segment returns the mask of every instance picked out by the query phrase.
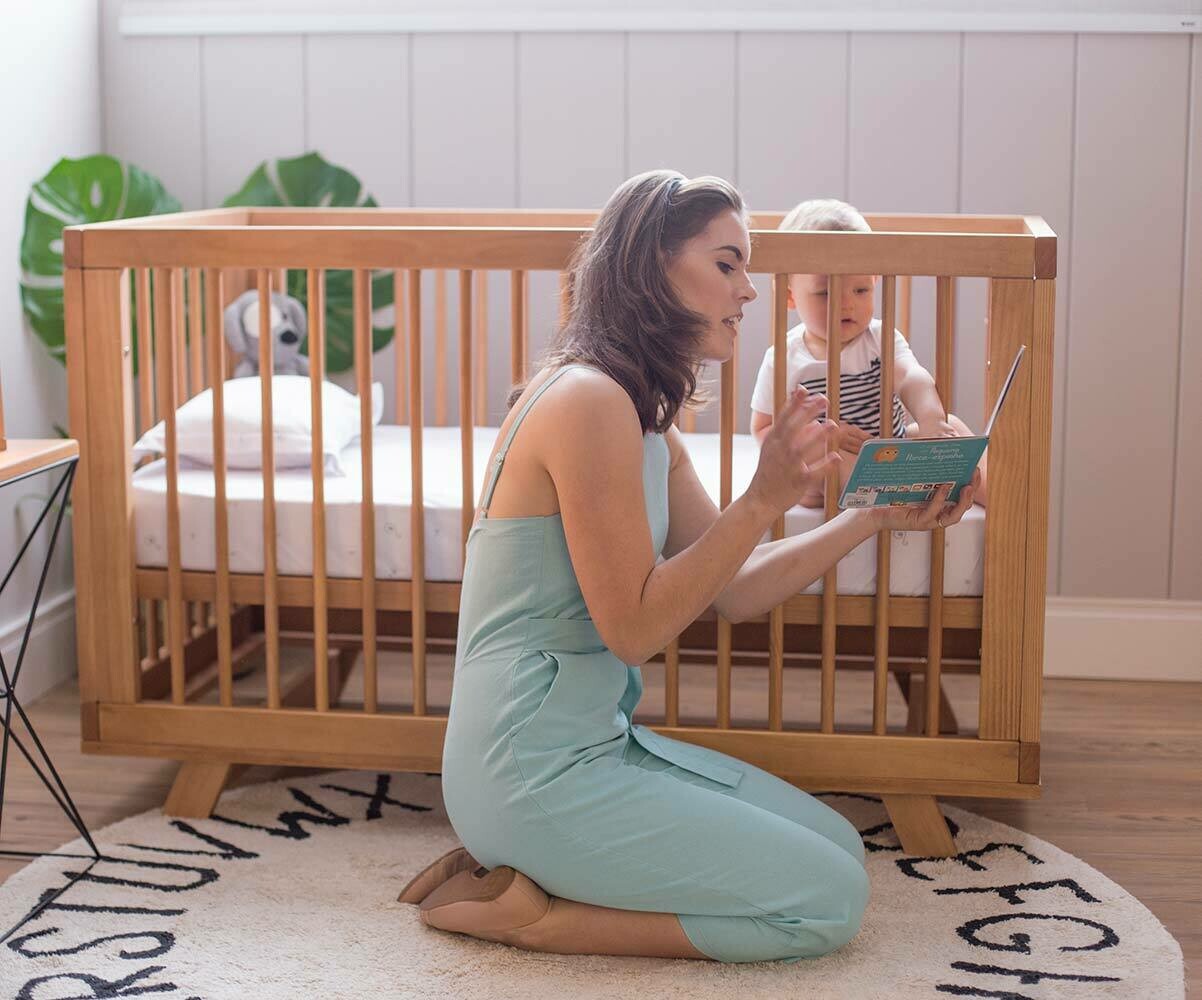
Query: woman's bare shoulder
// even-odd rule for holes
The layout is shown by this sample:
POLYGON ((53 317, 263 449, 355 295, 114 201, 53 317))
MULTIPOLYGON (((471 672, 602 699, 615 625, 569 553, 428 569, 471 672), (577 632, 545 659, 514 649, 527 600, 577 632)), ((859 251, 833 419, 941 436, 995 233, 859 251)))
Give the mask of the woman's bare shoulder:
POLYGON ((557 429, 557 437, 581 432, 593 438, 614 432, 623 435, 634 431, 641 439, 641 432, 637 412, 631 399, 623 387, 609 375, 591 367, 573 366, 566 371, 545 392, 537 409, 542 409, 540 423, 557 429))

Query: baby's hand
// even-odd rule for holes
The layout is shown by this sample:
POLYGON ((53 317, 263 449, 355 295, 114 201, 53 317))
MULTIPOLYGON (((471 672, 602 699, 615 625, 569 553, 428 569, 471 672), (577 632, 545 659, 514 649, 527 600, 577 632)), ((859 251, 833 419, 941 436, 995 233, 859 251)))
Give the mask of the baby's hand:
POLYGON ((864 442, 872 439, 873 435, 852 424, 843 423, 840 429, 839 447, 843 451, 858 455, 864 442))
POLYGON ((918 437, 923 438, 954 437, 958 436, 956 429, 944 418, 918 424, 918 437))

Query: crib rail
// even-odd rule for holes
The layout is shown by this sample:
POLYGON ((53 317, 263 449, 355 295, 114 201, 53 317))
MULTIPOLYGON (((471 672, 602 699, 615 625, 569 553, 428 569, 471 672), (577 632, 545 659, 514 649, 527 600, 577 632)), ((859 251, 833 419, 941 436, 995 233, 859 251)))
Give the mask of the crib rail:
MULTIPOLYGON (((423 447, 429 399, 435 425, 458 424, 461 454, 461 541, 465 546, 476 506, 473 427, 489 419, 488 375, 505 355, 511 383, 532 375, 530 271, 559 272, 558 323, 571 315, 570 259, 594 216, 588 212, 250 209, 182 214, 67 229, 65 236, 72 428, 81 442, 81 502, 74 530, 93 556, 77 565, 84 740, 98 749, 254 762, 438 768, 444 705, 431 702, 429 654, 447 651, 460 585, 427 580, 423 447), (310 577, 278 572, 271 379, 261 380, 263 572, 232 573, 222 398, 234 360, 223 341, 220 312, 243 289, 258 291, 260 367, 271 366, 270 295, 286 288, 287 271, 304 272, 309 328, 313 562, 310 577), (328 571, 322 426, 328 271, 352 271, 354 386, 359 396, 361 444, 360 575, 334 578, 328 571), (390 273, 395 321, 392 414, 409 429, 411 579, 378 579, 372 409, 373 274, 390 273), (201 571, 182 566, 176 408, 207 387, 213 392, 214 569, 201 571), (136 566, 130 451, 133 439, 161 419, 165 422, 167 561, 163 568, 136 566), (411 689, 400 707, 381 696, 388 669, 378 654, 411 650, 411 689), (498 328, 489 304, 490 272, 508 272, 508 330, 498 328), (262 661, 262 689, 240 697, 236 673, 262 661), (299 643, 311 650, 312 668, 299 676, 283 662, 299 643), (456 359, 450 361, 452 281, 457 309, 456 359), (426 385, 427 318, 432 336, 434 384, 426 385), (357 666, 361 695, 345 697, 348 676, 357 666), (448 407, 454 373, 458 412, 448 407)), ((745 757, 812 788, 1032 796, 1037 790, 1054 286, 1055 236, 1037 216, 868 216, 873 233, 783 233, 772 230, 781 216, 767 212, 754 220, 754 268, 771 276, 776 408, 784 406, 788 274, 829 273, 833 311, 842 274, 881 273, 883 329, 910 331, 911 277, 935 278, 935 379, 943 402, 951 409, 956 279, 989 278, 986 402, 991 405, 1020 342, 1030 354, 993 438, 983 597, 944 597, 944 531, 931 532, 929 597, 890 595, 891 539, 884 531, 876 541, 876 594, 840 595, 832 568, 819 595, 797 594, 746 628, 707 618, 663 651, 662 731, 745 757), (942 733, 944 674, 980 669, 976 735, 942 733), (818 669, 817 724, 803 731, 787 720, 786 669, 811 656, 818 669), (733 668, 750 661, 766 668, 763 720, 749 728, 734 717, 733 668), (853 668, 871 674, 871 722, 861 730, 838 724, 839 682, 853 668), (682 672, 709 661, 716 672, 712 723, 682 709, 682 672), (888 714, 891 676, 913 696, 904 728, 888 714), (742 644, 749 627, 761 630, 762 652, 742 644), (795 644, 801 635, 815 640, 802 656, 795 644)), ((720 382, 720 505, 732 501, 738 374, 733 360, 722 366, 720 382)), ((881 420, 892 419, 892 338, 884 336, 881 420)), ((839 355, 833 351, 828 366, 831 405, 838 410, 839 355)), ((837 479, 826 484, 825 517, 837 514, 837 479)))

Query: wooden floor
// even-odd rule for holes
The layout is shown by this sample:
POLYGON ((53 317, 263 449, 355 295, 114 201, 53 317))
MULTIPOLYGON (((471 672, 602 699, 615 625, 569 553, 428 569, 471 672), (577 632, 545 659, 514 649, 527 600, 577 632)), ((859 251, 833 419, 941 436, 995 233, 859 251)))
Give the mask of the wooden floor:
MULTIPOLYGON (((1166 925, 1184 948, 1188 985, 1202 991, 1202 684, 1048 680, 1046 684, 1042 756, 1043 798, 1035 801, 962 800, 954 803, 1030 832, 1084 859, 1133 893, 1166 925)), ((29 712, 91 830, 162 804, 176 767, 167 761, 84 756, 79 751, 78 694, 71 682, 43 697, 29 712)), ((25 850, 50 849, 72 838, 72 830, 20 758, 11 760, 0 847, 25 850)), ((948 678, 949 695, 962 721, 974 717, 969 678, 948 678)), ((681 696, 682 708, 712 699, 713 685, 704 675, 686 679, 681 696)), ((269 780, 294 771, 258 767, 241 773, 238 784, 269 780)), ((654 667, 646 668, 649 703, 656 702, 654 667)), ((0 858, 0 882, 22 864, 0 858)), ((867 677, 846 682, 849 694, 867 677)), ((895 691, 891 696, 891 718, 897 706, 895 691)), ((736 669, 736 700, 742 672, 736 669)), ((749 687, 758 671, 748 669, 749 687)))

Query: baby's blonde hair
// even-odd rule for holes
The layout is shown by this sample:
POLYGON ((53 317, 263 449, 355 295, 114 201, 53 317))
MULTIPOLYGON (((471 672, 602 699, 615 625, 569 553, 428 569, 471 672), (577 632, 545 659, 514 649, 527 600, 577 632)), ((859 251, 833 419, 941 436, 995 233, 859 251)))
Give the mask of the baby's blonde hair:
POLYGON ((835 199, 812 199, 800 203, 788 213, 778 227, 779 231, 826 231, 871 232, 871 229, 860 212, 848 203, 835 199))

